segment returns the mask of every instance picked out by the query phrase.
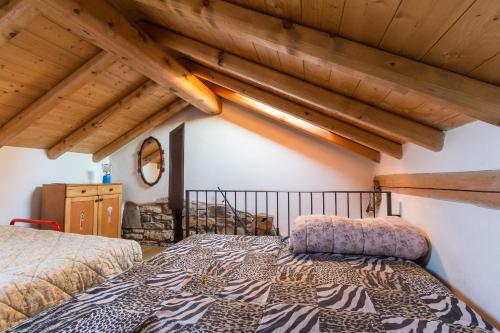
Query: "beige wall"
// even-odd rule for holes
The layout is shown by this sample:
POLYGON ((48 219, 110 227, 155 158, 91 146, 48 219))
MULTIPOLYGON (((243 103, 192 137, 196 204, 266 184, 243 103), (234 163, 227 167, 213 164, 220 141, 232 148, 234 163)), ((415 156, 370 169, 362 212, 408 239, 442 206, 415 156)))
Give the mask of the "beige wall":
MULTIPOLYGON (((500 210, 484 208, 468 204, 404 195, 394 195, 394 207, 397 212, 400 208, 403 218, 422 227, 429 235, 432 246, 432 252, 427 268, 451 286, 457 293, 489 315, 498 324, 500 317, 500 210)), ((476 122, 450 131, 446 135, 444 149, 440 152, 431 152, 413 145, 404 145, 404 159, 398 160, 384 155, 381 164, 377 166, 377 174, 462 171, 500 169, 500 129, 492 125, 476 122)))

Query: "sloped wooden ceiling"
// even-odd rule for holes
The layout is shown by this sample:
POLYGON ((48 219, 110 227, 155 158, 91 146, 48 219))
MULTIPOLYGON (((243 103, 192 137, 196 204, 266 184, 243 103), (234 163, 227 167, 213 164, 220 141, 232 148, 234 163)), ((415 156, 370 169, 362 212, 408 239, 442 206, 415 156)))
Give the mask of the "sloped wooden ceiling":
MULTIPOLYGON (((174 102, 179 96, 199 105, 209 113, 214 111, 213 94, 206 86, 195 85, 182 92, 149 67, 151 57, 172 54, 180 61, 181 67, 192 71, 197 77, 241 93, 248 93, 293 111, 314 124, 320 119, 320 127, 392 156, 401 157, 401 143, 411 142, 436 151, 442 148, 444 131, 471 122, 475 118, 494 123, 500 119, 500 2, 485 0, 257 0, 109 0, 116 11, 106 17, 106 10, 93 10, 103 4, 98 1, 11 0, 0 3, 0 74, 0 146, 7 145, 48 149, 50 157, 57 158, 67 151, 107 154, 119 142, 128 143, 127 133, 138 133, 148 127, 143 123, 174 102), (335 44, 334 51, 361 50, 368 55, 355 54, 364 66, 381 61, 378 66, 389 65, 405 71, 405 76, 393 76, 394 82, 374 76, 373 68, 367 68, 365 74, 342 66, 325 51, 331 38, 335 44), (143 51, 152 50, 150 57, 139 54, 140 47, 126 56, 117 51, 128 50, 121 45, 107 45, 129 40, 119 31, 134 31, 120 25, 121 14, 145 34, 152 36, 145 39, 143 51), (35 104, 53 92, 47 111, 35 104), (89 17, 102 25, 86 34, 89 17), (97 39, 95 33, 113 37, 115 30, 123 38, 97 39), (266 41, 265 28, 275 27, 273 37, 266 41), (33 118, 24 117, 27 109, 33 110, 33 118), (32 119, 20 126, 17 119, 32 119), (269 80, 258 78, 265 73, 269 80), (75 25, 71 16, 79 18, 75 25), (390 58, 391 54, 405 58, 390 58), (236 20, 232 13, 241 14, 236 20)), ((141 39, 130 45, 140 45, 141 39)), ((179 74, 186 69, 176 69, 179 74)), ((182 109, 179 104, 172 109, 182 109)))

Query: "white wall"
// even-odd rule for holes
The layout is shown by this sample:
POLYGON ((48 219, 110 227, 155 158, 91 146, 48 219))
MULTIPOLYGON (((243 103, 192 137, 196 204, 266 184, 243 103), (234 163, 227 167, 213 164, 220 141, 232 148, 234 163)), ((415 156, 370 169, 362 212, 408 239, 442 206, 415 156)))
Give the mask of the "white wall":
MULTIPOLYGON (((424 228, 429 235, 432 245, 432 251, 427 268, 447 283, 456 291, 489 315, 498 323, 500 318, 500 210, 483 208, 468 204, 404 195, 394 195, 396 211, 400 205, 403 218, 424 228)), ((464 171, 500 169, 500 130, 496 126, 475 122, 447 132, 443 151, 437 153, 426 150, 414 145, 404 145, 404 159, 398 160, 384 155, 381 162, 377 167, 377 174, 464 171)))
POLYGON ((56 160, 50 160, 46 155, 46 150, 9 147, 2 147, 0 151, 0 224, 8 224, 13 217, 27 218, 39 218, 41 207, 41 186, 45 183, 79 183, 100 182, 102 175, 100 164, 92 163, 92 156, 87 154, 68 153, 56 160))
POLYGON ((168 174, 164 174, 160 182, 152 188, 143 184, 137 172, 137 153, 143 140, 151 135, 159 139, 164 149, 168 152, 169 131, 183 122, 186 122, 185 145, 185 189, 214 189, 218 186, 226 189, 241 190, 297 190, 370 189, 374 175, 373 170, 375 163, 327 143, 307 136, 262 117, 254 112, 243 109, 231 103, 224 103, 221 116, 207 116, 193 108, 178 115, 165 124, 142 136, 110 157, 114 170, 114 180, 124 183, 124 199, 139 202, 151 201, 168 195, 168 174))

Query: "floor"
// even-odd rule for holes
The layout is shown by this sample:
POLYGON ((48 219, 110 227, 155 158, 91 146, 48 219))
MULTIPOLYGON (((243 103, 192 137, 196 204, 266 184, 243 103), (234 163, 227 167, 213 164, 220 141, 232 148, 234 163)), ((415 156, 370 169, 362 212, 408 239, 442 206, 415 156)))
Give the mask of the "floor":
POLYGON ((157 246, 147 246, 143 245, 141 246, 142 252, 143 260, 146 260, 154 256, 159 253, 165 249, 165 247, 157 246))

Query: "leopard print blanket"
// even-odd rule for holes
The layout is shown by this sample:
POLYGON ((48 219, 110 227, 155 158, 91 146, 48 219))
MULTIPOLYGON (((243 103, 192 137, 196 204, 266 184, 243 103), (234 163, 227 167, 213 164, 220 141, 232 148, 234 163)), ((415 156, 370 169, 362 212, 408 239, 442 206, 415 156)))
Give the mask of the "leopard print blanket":
POLYGON ((192 236, 168 248, 157 256, 91 289, 20 324, 8 332, 461 332, 498 332, 432 276, 413 262, 392 257, 324 254, 295 254, 276 236, 226 236, 209 234, 192 236))

